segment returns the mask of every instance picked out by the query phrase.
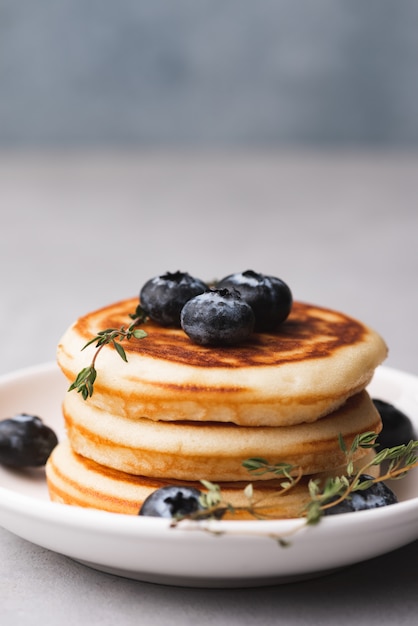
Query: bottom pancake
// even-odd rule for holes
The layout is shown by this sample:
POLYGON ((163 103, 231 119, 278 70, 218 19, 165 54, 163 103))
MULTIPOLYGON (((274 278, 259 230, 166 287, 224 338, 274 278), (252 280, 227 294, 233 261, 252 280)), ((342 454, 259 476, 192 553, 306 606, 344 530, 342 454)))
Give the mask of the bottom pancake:
MULTIPOLYGON (((60 503, 130 515, 137 515, 144 500, 155 490, 166 485, 175 485, 192 486, 204 491, 201 483, 196 482, 149 478, 130 474, 108 468, 74 453, 68 441, 63 441, 55 448, 46 465, 47 483, 51 500, 60 503)), ((330 472, 302 478, 296 486, 284 493, 280 487, 281 479, 252 482, 249 472, 247 481, 218 483, 225 502, 235 507, 235 512, 227 513, 223 519, 254 519, 254 515, 247 511, 249 501, 243 490, 251 481, 253 486, 252 502, 257 502, 257 512, 264 518, 282 519, 299 517, 303 515, 304 508, 309 501, 308 481, 312 478, 326 479, 330 472)), ((342 467, 332 473, 343 474, 345 468, 342 467)), ((366 463, 366 459, 362 458, 361 464, 366 463)), ((376 475, 379 469, 373 468, 376 475)))

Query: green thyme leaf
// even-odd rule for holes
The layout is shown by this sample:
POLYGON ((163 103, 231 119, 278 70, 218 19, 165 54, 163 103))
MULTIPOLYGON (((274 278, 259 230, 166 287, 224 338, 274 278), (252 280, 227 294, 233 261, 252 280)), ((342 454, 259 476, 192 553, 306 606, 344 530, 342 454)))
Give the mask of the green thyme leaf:
POLYGON ((262 475, 266 473, 272 473, 280 476, 284 476, 290 479, 292 478, 291 473, 295 471, 297 468, 290 464, 282 462, 275 464, 271 465, 268 461, 263 458, 259 457, 253 457, 246 460, 242 463, 243 467, 255 475, 262 475))
POLYGON ((347 448, 343 437, 341 433, 339 433, 338 438, 340 449, 343 451, 341 452, 347 453, 347 448))
POLYGON ((319 523, 322 517, 322 513, 321 506, 320 502, 311 501, 306 509, 306 521, 307 525, 315 525, 319 523))
POLYGON ((221 491, 219 485, 209 482, 211 481, 204 480, 200 481, 207 490, 207 493, 203 492, 200 497, 200 501, 202 505, 205 509, 212 509, 216 507, 220 504, 222 500, 221 491))
POLYGON ((144 330, 140 329, 137 329, 132 332, 133 336, 137 339, 141 339, 147 336, 147 334, 144 330))
POLYGON ((263 458, 259 457, 254 457, 246 460, 242 462, 243 467, 247 469, 248 471, 252 472, 259 471, 260 469, 264 470, 265 467, 269 465, 267 461, 263 458))
POLYGON ((127 359, 125 351, 123 347, 120 343, 113 340, 112 343, 119 355, 126 363, 127 361, 127 359))
POLYGON ((70 386, 67 391, 75 390, 81 394, 84 400, 91 396, 93 392, 93 388, 97 373, 93 365, 87 367, 82 369, 79 373, 75 380, 70 386))

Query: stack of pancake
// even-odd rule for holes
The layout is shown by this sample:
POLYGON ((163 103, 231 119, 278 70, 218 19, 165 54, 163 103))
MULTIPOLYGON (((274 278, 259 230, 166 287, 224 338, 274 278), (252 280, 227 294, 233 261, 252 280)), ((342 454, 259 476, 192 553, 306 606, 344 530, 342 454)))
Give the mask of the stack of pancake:
MULTIPOLYGON (((85 399, 75 390, 67 392, 63 402, 63 413, 68 437, 56 447, 47 464, 47 479, 51 500, 127 514, 137 514, 144 498, 163 485, 192 485, 202 490, 201 479, 220 485, 225 500, 237 507, 248 504, 244 491, 246 484, 253 483, 254 501, 262 500, 264 514, 282 518, 299 516, 309 497, 307 486, 309 479, 344 473, 346 460, 338 442, 341 434, 348 447, 358 433, 381 430, 381 420, 366 390, 376 368, 387 356, 385 341, 375 331, 342 313, 295 301, 289 318, 273 333, 254 333, 246 343, 232 347, 205 347, 194 344, 181 329, 163 327, 149 321, 143 326, 148 336, 123 342, 128 362, 123 361, 113 345, 106 345, 96 359, 97 376, 92 396, 85 399), (250 474, 242 462, 252 457, 265 458, 270 464, 287 463, 294 466, 294 474, 304 474, 297 486, 279 497, 281 479, 271 474, 250 474)), ((65 332, 58 346, 58 363, 70 385, 84 367, 89 365, 96 351, 95 345, 82 349, 101 330, 128 326, 138 303, 137 299, 128 299, 87 314, 79 319, 65 332)), ((362 464, 368 451, 361 449, 356 452, 356 463, 362 464)), ((248 513, 235 513, 238 518, 246 518, 248 513)))

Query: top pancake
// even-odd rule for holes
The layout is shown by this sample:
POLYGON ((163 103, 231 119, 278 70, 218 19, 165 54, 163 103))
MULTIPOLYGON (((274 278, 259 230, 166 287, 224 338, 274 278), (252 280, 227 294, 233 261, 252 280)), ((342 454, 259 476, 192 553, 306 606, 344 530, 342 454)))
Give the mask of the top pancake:
MULTIPOLYGON (((314 421, 338 408, 347 398, 360 391, 370 382, 375 368, 386 358, 387 348, 381 336, 360 322, 340 312, 295 301, 289 318, 274 333, 254 333, 246 343, 231 347, 205 347, 194 344, 181 329, 166 328, 149 321, 143 325, 147 337, 123 342, 128 362, 124 362, 110 344, 103 348, 96 361, 97 376, 92 397, 86 401, 115 415, 164 421, 181 420, 231 422, 245 426, 280 426, 314 421)), ((81 350, 100 330, 129 326, 139 300, 133 298, 115 303, 81 317, 66 331, 58 345, 58 363, 69 381, 73 382, 80 370, 90 364, 96 349, 94 344, 81 350)))

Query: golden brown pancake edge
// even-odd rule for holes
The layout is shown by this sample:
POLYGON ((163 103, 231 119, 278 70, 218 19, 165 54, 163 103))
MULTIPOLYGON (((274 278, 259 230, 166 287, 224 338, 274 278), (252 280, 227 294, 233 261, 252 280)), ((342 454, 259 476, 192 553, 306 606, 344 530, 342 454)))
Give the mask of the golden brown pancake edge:
MULTIPOLYGON (((386 357, 387 347, 380 335, 351 317, 322 307, 296 302, 288 319, 275 333, 257 333, 244 345, 233 348, 208 348, 193 344, 181 329, 164 328, 152 323, 142 326, 148 334, 146 338, 124 342, 128 363, 124 362, 111 346, 105 346, 97 362, 97 376, 94 392, 90 402, 115 414, 164 421, 177 420, 216 421, 233 422, 240 425, 283 425, 315 420, 333 411, 349 397, 365 388, 372 378, 375 369, 386 357)), ((69 381, 73 381, 80 370, 89 363, 95 352, 94 345, 82 350, 83 346, 100 330, 129 323, 129 313, 135 309, 136 299, 128 299, 83 316, 65 332, 58 347, 58 363, 69 381)))

